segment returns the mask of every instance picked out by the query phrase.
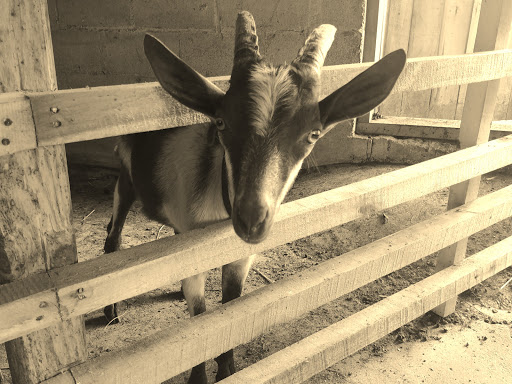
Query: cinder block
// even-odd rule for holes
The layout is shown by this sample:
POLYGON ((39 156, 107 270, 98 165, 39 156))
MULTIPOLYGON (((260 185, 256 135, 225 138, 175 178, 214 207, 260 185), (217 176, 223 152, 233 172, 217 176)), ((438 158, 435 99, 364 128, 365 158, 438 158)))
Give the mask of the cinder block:
POLYGON ((281 31, 285 30, 292 31, 302 31, 308 27, 308 14, 309 0, 283 0, 274 2, 258 0, 244 0, 240 1, 226 0, 217 0, 221 28, 234 28, 238 12, 244 10, 251 12, 255 19, 257 29, 260 27, 269 27, 276 31, 281 31))
POLYGON ((66 73, 57 71, 58 89, 65 89, 114 85, 129 84, 145 82, 153 82, 157 80, 153 76, 141 76, 134 74, 115 74, 97 73, 93 74, 87 73, 66 73))
POLYGON ((364 6, 365 0, 321 0, 321 5, 319 13, 318 11, 319 24, 324 24, 326 23, 334 25, 339 31, 357 31, 362 29, 365 8, 364 6))
POLYGON ((263 31, 259 33, 260 43, 260 52, 266 57, 268 61, 277 64, 289 63, 296 57, 299 50, 304 44, 306 38, 305 34, 301 32, 289 31, 271 32, 273 31, 263 31))
POLYGON ((381 136, 372 138, 372 143, 369 155, 368 160, 374 162, 379 162, 405 164, 414 164, 453 152, 457 150, 457 146, 452 143, 428 140, 412 139, 397 139, 393 137, 381 136))
MULTIPOLYGON (((144 53, 143 42, 145 33, 140 31, 102 31, 99 32, 101 43, 100 49, 102 52, 101 58, 103 72, 115 74, 134 74, 143 77, 153 77, 153 73, 144 53)), ((154 36, 158 38, 174 52, 178 55, 179 49, 179 42, 177 34, 163 33, 153 33, 154 36)))
POLYGON ((52 30, 59 28, 58 21, 57 0, 48 0, 48 9, 50 24, 52 30))
POLYGON ((230 75, 232 67, 234 43, 234 36, 231 34, 223 34, 211 32, 199 32, 184 32, 180 33, 180 57, 191 66, 205 76, 215 76, 230 75))
MULTIPOLYGON (((144 54, 143 47, 144 32, 136 31, 114 31, 106 30, 100 31, 78 30, 54 30, 52 33, 56 66, 57 73, 76 73, 102 75, 122 75, 130 74, 134 77, 154 79, 153 73, 144 54)), ((155 35, 160 38, 170 49, 177 53, 179 52, 179 35, 167 33, 162 35, 157 33, 155 35)))
POLYGON ((52 37, 54 50, 55 62, 57 73, 97 73, 103 71, 102 60, 103 52, 100 50, 101 44, 100 34, 95 31, 79 30, 52 30, 52 37))
POLYGON ((360 60, 362 49, 362 36, 360 32, 356 31, 338 31, 336 34, 335 39, 326 58, 324 65, 336 65, 356 63, 360 62, 360 60))
POLYGON ((340 163, 361 163, 367 161, 367 156, 371 142, 369 138, 360 136, 352 136, 350 133, 352 124, 352 120, 339 124, 326 134, 322 139, 318 141, 311 155, 311 158, 306 166, 324 165, 340 163))
POLYGON ((133 19, 136 27, 147 28, 161 28, 169 30, 186 29, 215 29, 215 0, 133 0, 133 19))
POLYGON ((97 0, 66 0, 57 2, 58 20, 60 27, 71 26, 104 27, 130 26, 130 6, 131 0, 117 0, 113 1, 97 0))

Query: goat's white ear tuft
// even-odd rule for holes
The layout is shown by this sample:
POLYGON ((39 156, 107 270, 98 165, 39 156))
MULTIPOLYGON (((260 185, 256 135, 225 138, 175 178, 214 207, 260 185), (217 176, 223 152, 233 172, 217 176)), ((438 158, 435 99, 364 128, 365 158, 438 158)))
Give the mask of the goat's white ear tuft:
POLYGON ((322 123, 326 127, 340 121, 357 117, 369 112, 383 102, 390 93, 401 73, 404 67, 406 60, 406 55, 403 49, 399 49, 389 54, 360 74, 348 83, 331 94, 319 102, 320 115, 322 123))
POLYGON ((224 94, 225 93, 207 79, 184 62, 156 38, 146 33, 144 41, 144 48, 145 54, 159 82, 165 90, 181 103, 190 108, 207 115, 207 116, 214 117, 216 111, 224 94))

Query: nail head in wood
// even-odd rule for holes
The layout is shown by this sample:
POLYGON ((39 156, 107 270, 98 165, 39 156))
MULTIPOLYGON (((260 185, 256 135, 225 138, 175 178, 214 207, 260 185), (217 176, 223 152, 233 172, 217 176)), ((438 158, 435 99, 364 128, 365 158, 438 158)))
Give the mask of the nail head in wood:
POLYGON ((8 138, 4 138, 3 140, 2 138, 2 144, 6 146, 10 144, 10 140, 8 138))
POLYGON ((7 126, 13 125, 12 124, 12 120, 10 118, 6 118, 4 121, 4 125, 7 126))
POLYGON ((54 127, 59 127, 63 124, 61 122, 57 120, 58 121, 54 121, 53 124, 54 127))
POLYGON ((51 106, 50 111, 55 114, 59 112, 59 108, 57 107, 52 107, 51 106))

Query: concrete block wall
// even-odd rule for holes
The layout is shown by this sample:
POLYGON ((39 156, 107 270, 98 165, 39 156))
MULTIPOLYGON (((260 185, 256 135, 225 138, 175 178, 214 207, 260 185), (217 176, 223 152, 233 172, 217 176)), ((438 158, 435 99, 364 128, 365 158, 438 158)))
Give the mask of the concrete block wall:
POLYGON ((326 65, 352 63, 360 61, 365 7, 365 0, 107 0, 49 0, 49 8, 59 89, 154 81, 154 77, 143 53, 142 43, 145 32, 151 33, 159 38, 184 60, 206 76, 229 75, 233 56, 234 26, 238 11, 246 9, 254 15, 259 36, 261 53, 274 63, 291 62, 312 29, 323 23, 331 23, 338 28, 336 39, 326 61, 326 65))

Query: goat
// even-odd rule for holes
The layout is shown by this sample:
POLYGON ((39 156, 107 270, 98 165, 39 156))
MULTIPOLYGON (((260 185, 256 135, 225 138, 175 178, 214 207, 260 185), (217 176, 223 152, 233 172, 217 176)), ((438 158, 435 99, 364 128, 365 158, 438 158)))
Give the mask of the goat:
MULTIPOLYGON (((250 13, 243 11, 237 17, 233 68, 228 91, 224 92, 181 60, 154 37, 146 35, 144 41, 145 53, 161 86, 179 102, 211 118, 211 124, 134 134, 120 138, 117 151, 121 161, 121 168, 114 194, 114 207, 104 248, 106 253, 119 250, 122 229, 129 209, 136 197, 140 199, 148 217, 172 227, 179 233, 230 218, 236 234, 247 243, 259 243, 266 238, 281 203, 294 182, 304 160, 310 153, 316 141, 322 137, 338 122, 365 114, 382 102, 391 91, 405 64, 405 54, 402 49, 391 53, 348 83, 320 101, 320 72, 337 28, 331 25, 321 25, 312 32, 290 65, 272 66, 260 56, 254 19, 250 13)), ((227 302, 240 296, 253 259, 249 257, 222 266, 222 303, 227 302)), ((191 317, 206 311, 204 295, 205 273, 183 279, 182 287, 191 317)), ((236 372, 231 350, 216 358, 218 365, 217 381, 236 372)), ((205 363, 192 368, 189 383, 207 383, 205 363)), ((105 315, 110 320, 118 318, 115 304, 105 308, 105 315)))

